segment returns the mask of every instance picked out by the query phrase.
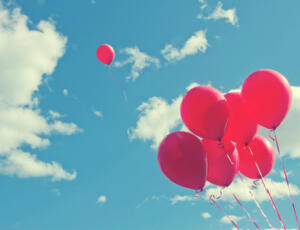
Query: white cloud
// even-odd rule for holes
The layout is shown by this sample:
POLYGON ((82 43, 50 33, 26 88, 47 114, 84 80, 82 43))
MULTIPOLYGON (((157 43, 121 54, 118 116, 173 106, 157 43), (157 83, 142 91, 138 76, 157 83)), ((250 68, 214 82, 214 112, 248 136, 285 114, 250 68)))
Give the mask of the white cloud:
POLYGON ((55 111, 51 110, 48 111, 48 112, 51 118, 53 119, 57 119, 62 117, 65 116, 55 111))
POLYGON ((128 129, 128 134, 131 140, 134 139, 140 139, 152 142, 151 147, 155 149, 157 148, 160 142, 171 130, 175 128, 181 123, 180 114, 179 110, 182 97, 179 97, 173 100, 170 104, 165 100, 159 97, 153 97, 149 98, 147 102, 143 102, 137 109, 140 113, 139 118, 137 122, 136 127, 128 129))
POLYGON ((56 31, 55 26, 52 20, 38 22, 37 29, 33 29, 34 25, 28 26, 29 21, 26 15, 22 14, 19 8, 8 10, 0 3, 0 83, 0 173, 7 175, 14 175, 22 178, 33 177, 49 177, 53 180, 73 180, 76 176, 76 172, 70 173, 66 171, 56 162, 47 163, 37 159, 36 155, 22 151, 22 146, 28 146, 34 149, 48 146, 50 142, 46 137, 54 133, 70 135, 81 130, 73 123, 65 123, 57 120, 58 114, 49 111, 50 116, 53 116, 51 120, 41 115, 38 105, 37 93, 41 84, 45 82, 43 76, 52 74, 57 64, 59 58, 63 56, 67 39, 62 35, 56 31))
POLYGON ((94 109, 92 110, 94 115, 101 118, 103 117, 103 115, 101 111, 94 109))
POLYGON ((76 124, 72 123, 67 123, 57 120, 58 121, 54 121, 52 124, 48 124, 48 126, 51 132, 54 132, 66 135, 71 135, 73 134, 82 132, 83 130, 79 128, 78 127, 76 124))
POLYGON ((177 195, 173 197, 170 199, 172 205, 174 205, 178 203, 178 202, 193 201, 197 200, 198 199, 192 196, 185 195, 181 196, 183 195, 177 195))
POLYGON ((167 44, 161 52, 166 60, 169 61, 177 61, 182 59, 187 56, 196 54, 199 52, 205 53, 206 49, 207 49, 208 43, 206 37, 206 32, 203 30, 199 30, 201 31, 198 31, 185 42, 184 46, 180 49, 179 49, 175 47, 171 44, 167 44))
MULTIPOLYGON (((244 218, 245 217, 241 217, 232 215, 227 215, 236 223, 244 218)), ((220 221, 221 222, 227 224, 231 224, 231 223, 227 217, 225 216, 221 218, 220 221)))
POLYGON ((13 175, 17 176, 21 178, 36 177, 51 177, 53 181, 63 180, 71 180, 75 179, 77 174, 75 171, 72 173, 66 172, 57 162, 46 163, 37 159, 36 156, 26 152, 18 151, 14 151, 7 155, 2 158, 0 162, 0 173, 11 176, 13 175))
POLYGON ((208 219, 211 218, 211 214, 207 212, 204 212, 201 214, 204 219, 208 219))
POLYGON ((188 91, 195 87, 200 86, 200 84, 196 82, 192 82, 191 84, 186 87, 187 92, 188 91))
POLYGON ((135 81, 140 75, 144 68, 154 65, 158 68, 160 65, 159 59, 152 57, 145 53, 140 51, 138 47, 136 46, 134 47, 126 48, 121 51, 121 53, 125 53, 129 56, 128 58, 124 60, 119 62, 120 61, 115 62, 114 66, 117 67, 122 67, 129 64, 132 64, 131 71, 131 75, 127 76, 127 80, 131 80, 135 81))
POLYGON ((63 92, 63 95, 67 96, 68 94, 68 90, 67 89, 63 89, 62 94, 63 92))
POLYGON ((216 9, 209 15, 206 17, 205 17, 201 14, 200 14, 196 17, 199 19, 204 19, 208 20, 213 19, 213 20, 226 19, 226 23, 227 22, 235 26, 239 25, 238 24, 238 18, 236 13, 236 9, 234 8, 225 10, 224 11, 222 2, 218 2, 216 9))
POLYGON ((97 202, 98 203, 106 203, 107 201, 107 197, 104 195, 102 195, 98 197, 97 202))
POLYGON ((207 6, 208 6, 206 1, 204 0, 198 0, 198 2, 199 2, 201 6, 200 5, 200 10, 205 10, 203 9, 207 8, 207 6))

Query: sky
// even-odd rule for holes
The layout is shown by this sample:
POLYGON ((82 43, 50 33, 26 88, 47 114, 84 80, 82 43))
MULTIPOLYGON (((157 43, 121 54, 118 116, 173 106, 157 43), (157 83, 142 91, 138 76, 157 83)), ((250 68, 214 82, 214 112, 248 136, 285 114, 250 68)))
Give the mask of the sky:
MULTIPOLYGON (((48 0, 0 0, 0 182, 1 186, 0 193, 0 230, 121 230, 170 230, 233 229, 233 227, 209 201, 205 195, 195 198, 194 191, 180 187, 167 180, 160 170, 157 161, 157 147, 164 136, 171 132, 185 129, 180 118, 179 108, 183 95, 194 85, 211 85, 223 93, 240 88, 246 78, 256 70, 268 68, 281 72, 292 85, 293 100, 290 112, 278 130, 279 141, 297 209, 300 214, 300 181, 297 176, 300 163, 300 144, 298 136, 300 111, 300 44, 300 23, 299 16, 300 2, 296 0, 255 0, 249 1, 227 0, 218 1, 198 0, 181 1, 101 0, 52 1, 48 0), (110 68, 113 74, 126 91, 129 100, 125 101, 121 90, 110 77, 108 68, 96 59, 96 48, 105 42, 114 48, 116 56, 110 68)), ((241 208, 233 199, 232 192, 236 193, 262 230, 270 228, 249 196, 243 184, 236 178, 218 202, 225 212, 235 220, 241 229, 256 229, 241 208)), ((265 179, 288 230, 296 229, 297 225, 278 158, 274 168, 265 179)), ((282 228, 262 186, 258 184, 254 192, 256 197, 275 229, 282 228)), ((217 195, 220 189, 208 183, 207 190, 217 195)), ((266 135, 267 131, 262 128, 259 133, 266 135)))

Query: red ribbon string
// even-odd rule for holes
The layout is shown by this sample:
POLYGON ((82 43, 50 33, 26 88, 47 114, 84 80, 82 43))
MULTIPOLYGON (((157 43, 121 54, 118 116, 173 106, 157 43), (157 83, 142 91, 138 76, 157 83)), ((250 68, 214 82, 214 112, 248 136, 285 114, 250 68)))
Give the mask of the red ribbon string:
POLYGON ((255 179, 257 180, 252 181, 252 185, 251 188, 256 189, 258 185, 259 179, 255 179))
MULTIPOLYGON (((254 195, 250 189, 249 188, 249 192, 256 205, 267 222, 270 228, 273 229, 273 227, 269 220, 268 219, 266 215, 263 211, 257 200, 255 199, 254 195)), ((240 174, 240 172, 237 173, 239 177, 245 186, 247 186, 245 182, 240 174)), ((229 155, 226 152, 226 155, 231 164, 233 165, 233 163, 229 155)), ((253 182, 256 183, 256 182, 257 181, 253 182)), ((251 218, 250 220, 252 221, 251 218)))
POLYGON ((216 196, 213 194, 211 194, 209 198, 214 198, 212 199, 218 200, 222 197, 223 193, 226 188, 227 187, 223 187, 219 190, 219 194, 220 195, 216 196))
POLYGON ((233 192, 232 193, 232 194, 235 199, 245 212, 248 216, 251 221, 255 226, 258 230, 260 230, 259 226, 257 224, 251 216, 249 212, 247 210, 242 204, 233 192))
POLYGON ((110 66, 107 68, 109 69, 110 77, 120 88, 122 90, 125 100, 126 102, 127 100, 127 95, 125 90, 119 82, 117 81, 112 73, 110 66))
POLYGON ((275 130, 272 130, 271 133, 273 132, 274 136, 273 138, 269 132, 269 137, 274 141, 275 141, 278 152, 279 158, 280 158, 280 162, 281 162, 285 177, 286 182, 288 189, 290 198, 294 212, 298 226, 298 229, 300 229, 300 226, 296 210, 291 191, 290 186, 288 179, 287 173, 285 168, 284 165, 280 151, 278 142, 275 130))
MULTIPOLYGON (((234 225, 237 230, 240 230, 236 223, 232 220, 232 218, 226 214, 225 213, 217 203, 205 189, 202 189, 202 191, 204 191, 208 196, 210 200, 211 201, 212 201, 222 214, 234 225)), ((199 195, 201 193, 198 191, 195 192, 199 195)))
POLYGON ((255 203, 257 207, 260 211, 263 217, 264 217, 270 228, 271 229, 273 229, 273 227, 266 215, 262 209, 260 205, 256 199, 251 189, 249 189, 246 183, 240 173, 239 171, 238 174, 238 175, 243 184, 247 187, 250 195, 255 203))
POLYGON ((279 220, 284 229, 285 230, 286 230, 286 228, 281 217, 277 208, 273 199, 269 190, 266 185, 264 180, 260 169, 255 159, 254 158, 253 153, 250 147, 251 146, 248 146, 250 153, 255 164, 260 176, 260 180, 261 180, 265 189, 265 190, 267 193, 270 199, 271 203, 277 214, 279 220))

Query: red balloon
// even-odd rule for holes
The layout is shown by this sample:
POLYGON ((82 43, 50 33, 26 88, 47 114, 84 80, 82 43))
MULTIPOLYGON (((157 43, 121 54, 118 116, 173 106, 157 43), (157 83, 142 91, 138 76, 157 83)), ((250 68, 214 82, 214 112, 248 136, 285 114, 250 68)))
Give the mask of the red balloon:
POLYGON ((258 126, 245 110, 244 107, 242 97, 240 93, 238 92, 233 92, 226 94, 225 97, 227 101, 229 109, 229 119, 223 140, 233 141, 236 143, 241 143, 246 144, 250 143, 253 138, 256 134, 258 130, 258 126))
POLYGON ((190 131, 201 137, 210 139, 219 140, 223 137, 226 126, 228 119, 228 108, 226 100, 224 96, 220 92, 213 88, 209 86, 198 86, 188 91, 184 97, 181 104, 181 117, 184 123, 190 131))
POLYGON ((275 161, 275 153, 271 143, 265 138, 261 136, 255 136, 251 143, 247 147, 246 145, 238 144, 237 147, 239 155, 240 162, 239 167, 240 172, 247 177, 253 179, 257 179, 261 178, 259 173, 254 162, 256 161, 261 172, 264 178, 272 169, 274 165, 275 161), (253 159, 250 150, 252 151, 255 161, 253 159))
POLYGON ((196 190, 202 189, 205 185, 207 174, 207 157, 201 142, 198 138, 193 135, 189 133, 180 131, 172 133, 166 136, 161 143, 158 150, 158 161, 160 168, 167 178, 176 184, 184 187, 196 190))
POLYGON ((238 166, 239 162, 238 153, 234 145, 230 142, 224 142, 224 143, 207 139, 203 139, 202 142, 205 150, 207 154, 208 164, 208 171, 207 180, 211 183, 219 186, 226 187, 230 185, 234 179, 235 176, 238 171, 238 166), (227 156, 227 154, 230 158, 230 161, 227 156))
POLYGON ((242 87, 242 95, 245 105, 247 111, 259 125, 261 125, 266 128, 273 129, 275 130, 280 124, 287 114, 290 107, 292 98, 292 94, 290 86, 287 80, 284 76, 277 72, 273 70, 260 70, 251 74, 245 81, 242 87))
POLYGON ((100 62, 101 62, 107 65, 110 65, 113 60, 115 55, 114 50, 111 46, 107 44, 102 44, 104 45, 100 45, 97 50, 96 55, 100 62))

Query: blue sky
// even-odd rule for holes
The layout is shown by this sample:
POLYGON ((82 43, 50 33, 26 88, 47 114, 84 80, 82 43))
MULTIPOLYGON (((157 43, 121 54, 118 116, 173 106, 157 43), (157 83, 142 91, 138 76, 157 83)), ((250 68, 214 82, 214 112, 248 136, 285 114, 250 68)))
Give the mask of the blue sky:
MULTIPOLYGON (((300 59, 300 25, 299 16, 300 2, 296 0, 250 1, 227 0, 219 1, 184 1, 158 0, 148 1, 134 0, 88 1, 15 0, 11 1, 0 1, 0 135, 0 217, 0 230, 121 230, 177 230, 232 229, 231 225, 222 219, 222 214, 203 197, 193 200, 193 191, 178 187, 167 180, 159 169, 156 158, 157 145, 163 136, 172 131, 183 129, 179 114, 180 99, 191 84, 209 84, 224 92, 239 88, 250 73, 263 68, 272 68, 285 75, 293 87, 294 101, 287 119, 278 130, 279 139, 297 207, 300 213, 300 182, 297 176, 300 160, 300 146, 298 139, 300 108, 300 71, 298 63, 300 59), (108 69, 96 59, 96 48, 105 42, 115 47, 116 57, 111 70, 126 90, 129 101, 124 101, 122 92, 109 77, 108 69)), ((255 229, 250 221, 232 199, 230 191, 235 191, 262 229, 268 229, 268 225, 257 210, 241 183, 236 179, 219 202, 225 212, 234 217, 241 229, 255 229)), ((277 159, 274 170, 266 179, 286 225, 290 229, 296 229, 296 223, 281 174, 281 167, 277 159)), ((259 201, 274 227, 280 229, 280 224, 260 184, 255 192, 259 201)), ((217 194, 219 189, 211 185, 207 188, 217 194)))

